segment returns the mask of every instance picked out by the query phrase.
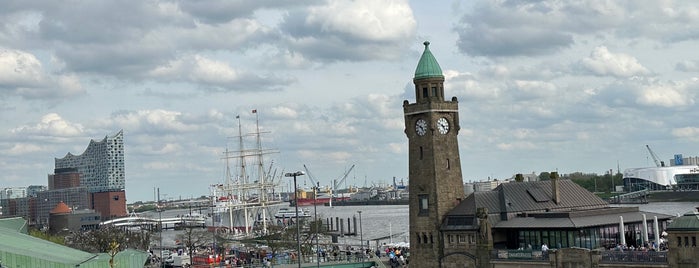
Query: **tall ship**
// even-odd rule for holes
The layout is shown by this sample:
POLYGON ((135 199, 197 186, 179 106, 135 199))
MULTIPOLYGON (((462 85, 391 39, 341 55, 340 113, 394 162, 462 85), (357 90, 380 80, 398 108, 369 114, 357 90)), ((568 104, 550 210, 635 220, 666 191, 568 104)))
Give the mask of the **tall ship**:
POLYGON ((214 184, 210 186, 211 196, 212 216, 209 225, 218 230, 243 236, 262 233, 266 233, 268 226, 276 223, 274 215, 283 207, 288 207, 288 203, 282 200, 281 195, 275 190, 281 182, 282 172, 277 176, 272 164, 265 166, 265 156, 278 152, 274 150, 263 148, 257 111, 253 110, 255 117, 255 129, 252 133, 243 135, 239 116, 236 117, 238 124, 238 149, 232 152, 227 148, 222 157, 225 163, 224 178, 222 183, 214 184))

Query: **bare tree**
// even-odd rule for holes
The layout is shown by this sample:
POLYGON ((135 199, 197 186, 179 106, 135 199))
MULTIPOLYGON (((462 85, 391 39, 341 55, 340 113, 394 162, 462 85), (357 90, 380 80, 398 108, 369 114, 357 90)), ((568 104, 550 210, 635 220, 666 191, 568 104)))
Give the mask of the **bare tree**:
POLYGON ((210 233, 203 229, 199 227, 192 226, 188 226, 184 228, 184 232, 177 235, 177 237, 187 249, 190 259, 190 263, 193 263, 193 256, 196 248, 205 246, 208 242, 212 241, 213 237, 210 233))
POLYGON ((113 248, 112 242, 118 243, 118 251, 121 251, 127 248, 142 250, 146 251, 150 244, 152 233, 144 230, 138 231, 130 231, 111 226, 103 226, 98 229, 81 232, 74 232, 65 237, 65 244, 70 247, 89 252, 100 253, 110 252, 113 248))

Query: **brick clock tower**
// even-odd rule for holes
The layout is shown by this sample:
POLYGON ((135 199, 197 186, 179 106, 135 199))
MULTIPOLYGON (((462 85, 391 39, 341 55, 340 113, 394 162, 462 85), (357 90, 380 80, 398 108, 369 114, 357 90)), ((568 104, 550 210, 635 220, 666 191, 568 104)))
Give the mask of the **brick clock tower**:
POLYGON ((465 197, 457 138, 459 129, 458 102, 456 97, 452 97, 450 101, 445 101, 443 84, 445 79, 439 65, 429 49, 429 42, 424 42, 425 48, 417 66, 414 79, 416 103, 409 103, 408 99, 403 102, 405 125, 404 131, 408 138, 409 162, 409 185, 410 267, 439 267, 439 261, 444 255, 444 242, 440 230, 441 223, 447 213, 452 209, 465 197))

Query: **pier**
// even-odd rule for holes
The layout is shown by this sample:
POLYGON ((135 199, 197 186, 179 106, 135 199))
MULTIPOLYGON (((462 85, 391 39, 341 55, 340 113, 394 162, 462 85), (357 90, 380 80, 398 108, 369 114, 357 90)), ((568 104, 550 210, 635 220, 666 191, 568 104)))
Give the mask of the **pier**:
POLYGON ((166 229, 176 229, 186 227, 199 227, 206 228, 206 219, 202 216, 196 216, 188 215, 176 217, 161 218, 157 219, 132 215, 132 216, 114 219, 102 222, 100 225, 104 226, 106 225, 125 228, 127 229, 138 228, 148 230, 158 230, 159 228, 166 229))

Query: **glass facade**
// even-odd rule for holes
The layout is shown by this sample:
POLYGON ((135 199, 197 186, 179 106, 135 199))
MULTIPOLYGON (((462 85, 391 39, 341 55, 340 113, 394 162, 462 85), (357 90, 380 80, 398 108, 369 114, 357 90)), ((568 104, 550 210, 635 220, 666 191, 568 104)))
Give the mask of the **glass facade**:
POLYGON ((98 192, 121 191, 125 190, 124 144, 123 146, 123 131, 119 131, 116 135, 106 137, 101 141, 96 141, 92 140, 85 151, 80 155, 74 155, 70 153, 63 158, 55 158, 55 169, 70 168, 77 168, 81 176, 80 182, 82 186, 86 186, 91 193, 98 192))
MULTIPOLYGON (((612 248, 621 243, 619 228, 618 223, 613 225, 597 226, 579 229, 531 229, 509 230, 507 234, 508 238, 506 247, 509 249, 540 249, 542 244, 546 244, 550 248, 561 248, 576 247, 592 249, 604 247, 605 248, 612 248)), ((631 246, 638 247, 643 246, 643 225, 640 221, 639 223, 625 224, 623 233, 625 236, 627 246, 631 246)), ((654 238, 653 221, 647 221, 649 242, 653 242, 654 238)), ((659 221, 660 229, 665 229, 667 223, 664 221, 659 221)))

